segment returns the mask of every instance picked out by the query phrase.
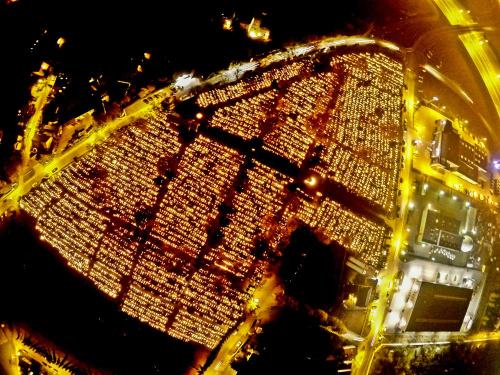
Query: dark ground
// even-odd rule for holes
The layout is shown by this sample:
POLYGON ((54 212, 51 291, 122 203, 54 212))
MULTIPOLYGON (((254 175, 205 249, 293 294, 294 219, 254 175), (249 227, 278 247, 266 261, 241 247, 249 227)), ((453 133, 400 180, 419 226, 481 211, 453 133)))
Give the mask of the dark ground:
POLYGON ((94 368, 121 374, 180 374, 185 372, 192 361, 196 347, 171 338, 147 326, 119 311, 117 305, 97 292, 96 288, 65 266, 62 261, 45 249, 30 230, 28 220, 24 218, 16 218, 4 223, 0 229, 0 283, 1 297, 0 320, 27 326, 43 337, 47 337, 58 347, 71 353, 78 359, 94 368))

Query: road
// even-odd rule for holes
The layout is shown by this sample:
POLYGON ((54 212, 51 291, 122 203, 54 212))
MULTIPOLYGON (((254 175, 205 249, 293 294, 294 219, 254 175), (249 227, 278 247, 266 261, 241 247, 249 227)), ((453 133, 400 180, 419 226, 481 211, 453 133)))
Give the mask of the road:
MULTIPOLYGON (((49 77, 41 79, 42 81, 32 89, 33 96, 36 97, 36 101, 34 105, 35 109, 35 112, 27 122, 25 128, 23 140, 21 172, 23 171, 29 163, 31 151, 32 149, 33 139, 37 132, 42 119, 43 110, 57 78, 56 76, 50 75, 49 77), (36 89, 39 85, 43 85, 40 89, 36 89)), ((22 182, 22 174, 21 176, 21 184, 22 182)))
MULTIPOLYGON (((415 136, 421 143, 413 148, 418 153, 413 156, 413 168, 417 171, 424 175, 439 181, 444 185, 463 194, 468 191, 473 195, 475 200, 479 200, 489 204, 491 207, 498 206, 498 198, 492 195, 488 183, 483 186, 469 182, 458 176, 448 171, 441 173, 431 167, 431 158, 428 149, 431 145, 433 137, 433 126, 436 120, 444 119, 444 116, 430 106, 421 106, 415 112, 415 128, 414 132, 415 136)), ((466 139, 471 136, 466 133, 458 129, 461 136, 466 139)))
MULTIPOLYGON (((391 222, 393 229, 393 236, 386 269, 380 273, 380 298, 371 322, 371 329, 366 339, 359 349, 359 355, 353 363, 353 374, 366 374, 369 370, 374 354, 381 346, 375 346, 381 336, 381 330, 384 320, 387 303, 391 296, 392 278, 398 269, 399 261, 399 253, 404 237, 404 227, 408 204, 411 192, 412 142, 413 132, 409 130, 404 137, 406 142, 403 168, 400 176, 404 179, 401 185, 400 216, 391 222)), ((44 165, 36 164, 31 169, 23 171, 18 182, 14 184, 9 192, 0 198, 0 216, 10 210, 17 208, 18 201, 43 179, 57 173, 71 163, 75 157, 80 157, 107 138, 115 131, 131 122, 151 109, 152 103, 146 104, 142 98, 125 109, 126 116, 109 121, 101 128, 91 132, 87 138, 83 139, 66 151, 56 156, 44 165)), ((238 342, 244 343, 248 337, 255 316, 250 315, 226 341, 213 363, 205 373, 210 374, 221 374, 230 372, 230 363, 235 353, 240 348, 238 342)), ((406 108, 405 118, 409 129, 413 129, 413 123, 415 103, 414 89, 415 85, 415 77, 414 70, 406 70, 406 76, 405 81, 408 87, 405 94, 406 108)), ((41 118, 43 104, 50 92, 41 94, 37 101, 36 112, 32 117, 27 125, 25 140, 25 153, 31 151, 31 142, 41 118)), ((275 302, 272 291, 275 287, 267 284, 257 290, 260 306, 257 311, 264 311, 275 302)), ((345 38, 325 41, 319 44, 317 48, 325 48, 345 44, 371 44, 375 43, 374 39, 360 38, 345 38)), ((477 59, 472 53, 479 53, 479 59, 492 59, 482 49, 474 50, 467 48, 466 43, 480 43, 476 36, 469 41, 462 40, 475 63, 477 59)), ((383 41, 376 42, 392 50, 399 48, 383 41)), ((454 5, 454 0, 435 0, 436 3, 450 4, 454 5)), ((458 24, 468 25, 470 21, 459 19, 458 24)), ((161 97, 171 94, 167 88, 161 93, 161 97)), ((488 71, 489 65, 483 62, 484 68, 488 71)))
MULTIPOLYGON (((400 170, 400 175, 402 182, 400 186, 401 194, 399 205, 399 213, 396 218, 392 220, 390 224, 393 229, 393 235, 387 259, 387 267, 379 273, 379 300, 371 320, 371 329, 364 342, 359 346, 357 356, 353 362, 352 375, 360 374, 359 375, 367 374, 369 369, 369 358, 371 358, 375 349, 375 345, 381 338, 381 331, 385 318, 388 303, 392 296, 392 281, 399 268, 399 255, 402 244, 404 240, 406 218, 408 211, 408 204, 410 199, 412 182, 411 178, 412 160, 412 140, 411 132, 405 130, 404 135, 405 146, 404 159, 404 167, 400 170)), ((413 120, 415 97, 414 89, 415 85, 415 75, 412 69, 405 69, 405 81, 407 88, 403 96, 406 108, 403 119, 408 125, 408 129, 413 128, 413 120)))
MULTIPOLYGON (((408 203, 411 196, 411 173, 413 152, 412 151, 412 141, 418 134, 419 129, 415 127, 414 118, 416 101, 415 96, 415 79, 416 65, 410 54, 406 72, 405 82, 408 88, 405 93, 406 112, 405 117, 407 121, 409 130, 405 136, 406 146, 404 167, 401 172, 402 179, 400 208, 401 216, 392 223, 393 231, 393 237, 388 260, 387 268, 379 275, 380 283, 380 299, 375 313, 371 323, 372 327, 365 341, 360 345, 357 356, 353 364, 352 374, 368 374, 374 354, 381 346, 374 347, 380 336, 380 332, 384 319, 387 302, 391 296, 392 277, 398 270, 400 246, 403 241, 404 227, 408 203)), ((499 114, 500 94, 497 74, 492 67, 499 65, 485 41, 482 33, 475 31, 467 31, 460 36, 461 41, 478 69, 499 114)), ((475 25, 468 13, 460 8, 454 0, 434 0, 452 25, 467 26, 475 25)), ((457 185, 463 185, 463 181, 450 174, 445 180, 445 184, 450 187, 456 189, 457 185)), ((430 167, 420 171, 426 174, 436 174, 430 167)))
POLYGON ((67 150, 60 154, 55 156, 43 165, 39 163, 35 164, 29 169, 22 171, 19 180, 12 185, 10 190, 0 198, 0 217, 10 211, 17 209, 19 200, 35 186, 39 184, 44 178, 50 177, 63 169, 75 159, 83 155, 97 145, 101 143, 117 130, 124 126, 129 124, 135 119, 145 115, 157 104, 166 98, 171 92, 168 87, 151 94, 148 98, 153 96, 160 92, 161 94, 153 100, 147 103, 142 98, 127 108, 125 116, 113 119, 94 131, 90 132, 88 136, 76 143, 67 150))
POLYGON ((16 354, 17 353, 16 342, 13 332, 7 329, 3 323, 2 323, 0 327, 0 373, 8 375, 20 375, 18 364, 18 358, 16 354))
MULTIPOLYGON (((29 346, 24 344, 18 337, 22 336, 26 337, 24 333, 11 329, 2 323, 0 327, 0 373, 7 375, 20 375, 21 371, 19 363, 21 357, 25 357, 30 360, 34 360, 42 365, 42 373, 49 375, 70 375, 74 373, 55 363, 51 362, 41 354, 33 349, 29 346)), ((65 358, 65 354, 60 352, 55 348, 49 342, 45 342, 42 338, 37 337, 35 342, 41 346, 52 349, 59 359, 65 358)), ((72 363, 66 360, 65 363, 72 363)))
POLYGON ((230 366, 232 360, 235 355, 250 336, 252 326, 257 319, 261 319, 261 323, 268 317, 269 309, 276 305, 276 296, 275 292, 278 285, 277 278, 273 275, 264 282, 256 291, 252 297, 258 299, 258 307, 253 313, 248 315, 245 321, 241 323, 227 339, 222 346, 213 362, 204 373, 206 375, 212 375, 233 374, 235 373, 230 366))
MULTIPOLYGON (((459 113, 465 118, 472 117, 471 125, 474 132, 479 133, 473 123, 477 121, 479 126, 485 126, 491 137, 495 135, 489 122, 495 123, 496 121, 492 119, 489 112, 496 118, 496 112, 487 110, 491 105, 488 97, 485 98, 482 82, 468 79, 462 73, 475 68, 471 65, 470 57, 465 49, 451 48, 458 35, 471 32, 481 32, 490 33, 495 30, 491 27, 476 24, 472 25, 444 25, 430 29, 419 35, 410 49, 413 53, 420 56, 420 61, 424 64, 435 66, 439 69, 437 76, 430 70, 426 71, 436 77, 436 81, 425 79, 425 91, 431 93, 436 91, 435 83, 439 81, 445 84, 463 100, 468 106, 458 108, 454 102, 447 100, 447 106, 459 113)), ((424 89, 424 83, 422 83, 420 89, 424 89)), ((436 6, 436 11, 442 14, 436 6)), ((447 95, 447 99, 451 98, 447 95)))
MULTIPOLYGON (((402 343, 383 343, 378 345, 373 351, 368 359, 367 370, 367 374, 370 369, 376 354, 379 350, 385 347, 404 347, 421 346, 425 346, 431 343, 427 341, 422 342, 402 343)), ((473 343, 491 341, 496 341, 500 340, 500 332, 496 332, 494 333, 480 333, 476 335, 470 337, 466 339, 461 340, 461 342, 469 343, 473 343)), ((452 343, 452 340, 445 340, 443 341, 438 341, 432 342, 432 345, 448 345, 452 343)))
MULTIPOLYGON (((499 63, 495 53, 489 45, 483 32, 475 31, 459 34, 459 38, 476 67, 487 89, 491 99, 495 107, 498 116, 500 117, 500 85, 498 77, 498 69, 499 63)), ((476 24, 470 13, 465 9, 455 0, 434 0, 434 2, 445 16, 451 25, 470 26, 476 24)))

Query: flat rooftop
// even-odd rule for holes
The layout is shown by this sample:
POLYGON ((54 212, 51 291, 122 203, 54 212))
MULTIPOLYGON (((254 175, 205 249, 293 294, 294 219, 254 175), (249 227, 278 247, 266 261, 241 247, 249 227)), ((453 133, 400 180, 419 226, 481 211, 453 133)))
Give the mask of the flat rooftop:
POLYGON ((423 218, 425 221, 425 228, 422 237, 422 241, 436 245, 458 250, 461 248, 462 238, 458 235, 460 227, 460 221, 443 213, 431 210, 427 210, 426 214, 423 218))
POLYGON ((462 288, 426 282, 422 282, 419 293, 408 324, 406 331, 446 331, 451 332, 460 330, 472 296, 472 289, 462 288))

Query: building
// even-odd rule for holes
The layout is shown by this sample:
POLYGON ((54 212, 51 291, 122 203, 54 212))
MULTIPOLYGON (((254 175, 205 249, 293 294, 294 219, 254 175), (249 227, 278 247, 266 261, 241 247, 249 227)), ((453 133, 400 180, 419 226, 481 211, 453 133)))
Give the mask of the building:
POLYGON ((488 153, 484 146, 477 142, 468 141, 461 137, 457 130, 454 129, 451 120, 436 120, 436 128, 432 145, 431 166, 437 169, 446 169, 458 175, 462 178, 474 184, 482 185, 489 180, 488 173, 488 153))
POLYGON ((496 196, 500 195, 500 159, 493 159, 491 165, 491 183, 490 185, 494 195, 496 196))
POLYGON ((401 264, 400 282, 397 284, 383 328, 389 333, 418 332, 438 332, 442 331, 451 332, 465 332, 469 330, 475 318, 481 297, 480 286, 483 280, 483 274, 479 270, 445 264, 417 258, 401 264))
POLYGON ((265 42, 269 42, 270 40, 270 30, 261 26, 261 21, 260 19, 252 18, 251 22, 250 23, 247 27, 247 34, 249 38, 256 40, 265 42))
POLYGON ((500 195, 500 180, 499 178, 495 178, 494 180, 493 178, 493 189, 494 195, 500 195))
POLYGON ((415 289, 409 300, 414 302, 413 308, 408 310, 404 319, 409 322, 404 329, 405 331, 414 332, 428 331, 433 332, 445 331, 449 332, 460 331, 464 321, 473 291, 472 289, 426 282, 422 282, 415 280, 413 288, 415 289))
POLYGON ((459 233, 461 225, 461 221, 435 210, 429 208, 425 208, 422 215, 420 231, 417 240, 431 245, 457 251, 461 249, 462 241, 463 240, 459 233))
POLYGON ((423 209, 420 222, 419 230, 412 249, 421 255, 425 254, 434 261, 458 265, 460 264, 464 265, 471 251, 476 248, 473 234, 475 230, 475 223, 477 211, 474 207, 469 206, 466 210, 466 215, 459 215, 460 212, 449 212, 428 206, 423 209))
POLYGON ((356 305, 357 307, 366 308, 372 300, 372 296, 373 290, 371 286, 360 285, 356 285, 356 305))

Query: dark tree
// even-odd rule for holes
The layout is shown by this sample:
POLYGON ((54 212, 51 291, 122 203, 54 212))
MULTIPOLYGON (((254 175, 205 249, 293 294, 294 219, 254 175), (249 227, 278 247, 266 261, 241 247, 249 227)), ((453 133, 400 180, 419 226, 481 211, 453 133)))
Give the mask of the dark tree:
POLYGON ((258 353, 253 355, 248 361, 244 358, 233 365, 240 375, 269 374, 273 373, 280 374, 312 374, 319 375, 336 373, 344 358, 342 343, 338 338, 321 328, 318 319, 307 314, 304 310, 298 311, 286 308, 280 312, 277 319, 263 327, 263 332, 257 336, 254 348, 258 353))

